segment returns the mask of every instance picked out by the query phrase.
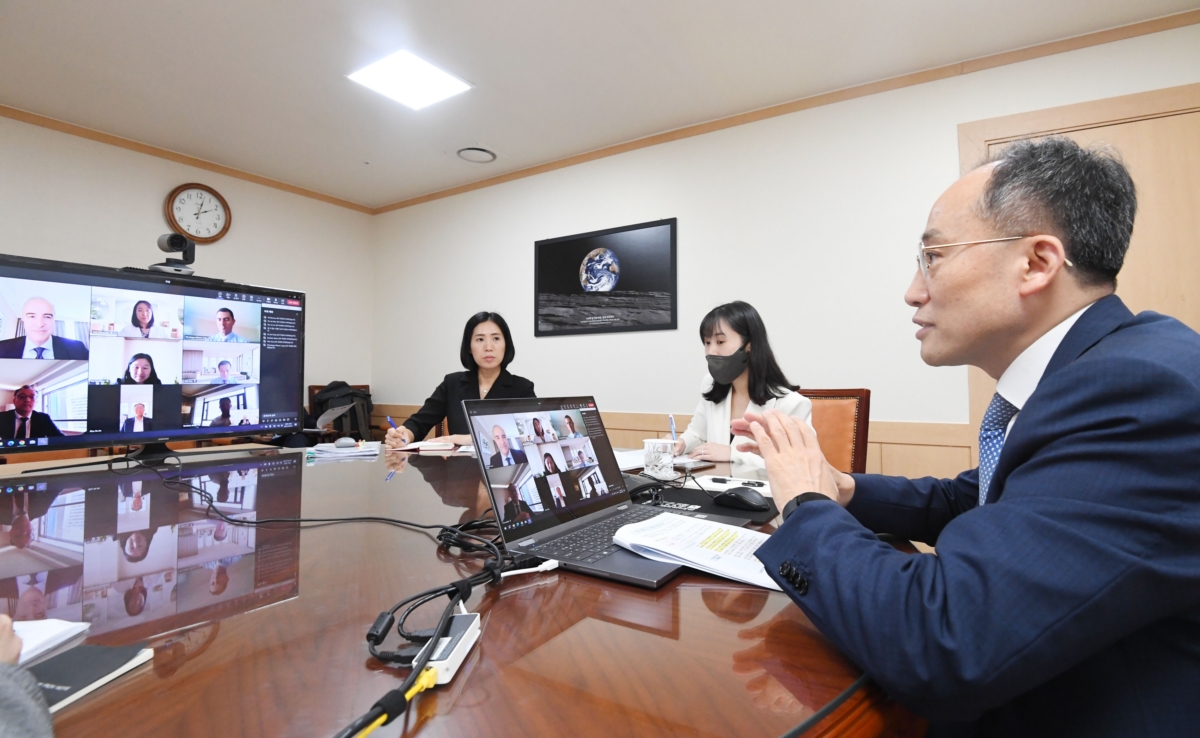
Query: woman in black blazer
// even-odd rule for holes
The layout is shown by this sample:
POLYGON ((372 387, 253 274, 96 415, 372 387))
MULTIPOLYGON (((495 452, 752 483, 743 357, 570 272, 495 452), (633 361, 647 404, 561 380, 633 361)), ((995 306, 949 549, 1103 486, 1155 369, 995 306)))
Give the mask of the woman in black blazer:
POLYGON ((425 437, 432 428, 447 418, 449 435, 439 439, 459 445, 472 445, 472 434, 460 401, 467 399, 511 399, 536 397, 533 382, 509 373, 506 368, 515 357, 515 349, 508 325, 498 313, 480 312, 471 317, 465 326, 460 351, 460 360, 467 371, 448 374, 420 410, 405 421, 401 427, 387 430, 386 445, 390 448, 398 448, 425 437))

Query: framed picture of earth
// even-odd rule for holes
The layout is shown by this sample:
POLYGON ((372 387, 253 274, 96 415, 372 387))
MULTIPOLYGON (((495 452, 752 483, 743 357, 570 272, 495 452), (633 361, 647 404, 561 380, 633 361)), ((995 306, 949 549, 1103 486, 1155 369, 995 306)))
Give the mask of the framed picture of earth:
POLYGON ((677 218, 662 220, 535 242, 535 336, 665 330, 675 330, 677 326, 676 239, 677 218))

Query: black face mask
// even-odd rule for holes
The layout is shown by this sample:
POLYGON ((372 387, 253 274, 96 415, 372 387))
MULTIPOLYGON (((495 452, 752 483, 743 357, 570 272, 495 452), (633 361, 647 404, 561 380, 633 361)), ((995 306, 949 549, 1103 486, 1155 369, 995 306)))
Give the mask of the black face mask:
POLYGON ((716 383, 726 385, 731 384, 745 370, 748 365, 749 358, 744 346, 738 349, 734 354, 726 356, 719 356, 711 355, 706 357, 709 372, 716 383))

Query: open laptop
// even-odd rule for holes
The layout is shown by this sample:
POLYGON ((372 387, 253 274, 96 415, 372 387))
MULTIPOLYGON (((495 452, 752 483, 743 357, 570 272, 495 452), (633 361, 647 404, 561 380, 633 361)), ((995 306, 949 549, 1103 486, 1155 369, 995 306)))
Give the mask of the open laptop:
POLYGON ((569 397, 491 400, 466 400, 462 403, 475 440, 476 456, 493 503, 504 543, 510 552, 525 553, 559 561, 562 568, 652 589, 657 588, 677 574, 682 566, 653 561, 616 546, 612 536, 621 526, 663 514, 683 514, 738 526, 746 525, 747 519, 658 508, 632 502, 593 397, 569 397))

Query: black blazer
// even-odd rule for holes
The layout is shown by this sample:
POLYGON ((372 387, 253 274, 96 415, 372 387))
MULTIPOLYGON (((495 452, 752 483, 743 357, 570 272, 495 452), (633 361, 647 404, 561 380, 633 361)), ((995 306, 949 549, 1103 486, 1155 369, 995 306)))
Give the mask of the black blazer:
MULTIPOLYGON (((137 418, 130 417, 125 420, 123 425, 121 431, 127 433, 134 432, 134 424, 137 418)), ((149 416, 143 416, 143 432, 152 431, 152 418, 149 416)))
MULTIPOLYGON (((89 360, 89 349, 85 344, 79 341, 52 335, 51 340, 55 360, 89 360)), ((0 358, 15 359, 23 358, 26 337, 23 336, 0 341, 0 358)))
MULTIPOLYGON (((30 427, 29 438, 54 437, 59 437, 64 435, 55 425, 48 414, 32 411, 30 418, 30 427)), ((0 440, 13 440, 15 436, 15 428, 17 415, 15 410, 0 412, 0 440)))
MULTIPOLYGON (((431 429, 440 423, 444 418, 448 419, 448 434, 472 434, 461 404, 462 400, 479 400, 478 377, 474 370, 447 374, 443 381, 426 401, 420 410, 402 423, 413 433, 415 441, 424 439, 431 429)), ((502 369, 486 399, 516 399, 536 397, 533 382, 502 369)))

